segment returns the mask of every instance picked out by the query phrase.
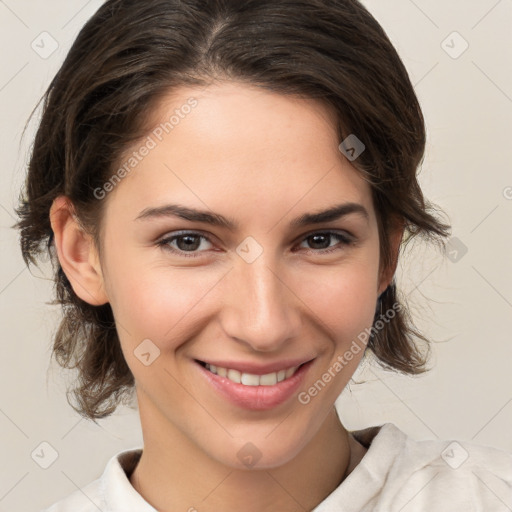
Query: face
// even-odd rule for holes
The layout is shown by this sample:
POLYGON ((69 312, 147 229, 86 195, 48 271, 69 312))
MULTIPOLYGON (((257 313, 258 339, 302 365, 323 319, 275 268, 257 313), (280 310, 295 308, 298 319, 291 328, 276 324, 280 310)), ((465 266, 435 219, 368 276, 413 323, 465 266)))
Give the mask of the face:
POLYGON ((332 113, 312 100, 296 99, 240 84, 221 84, 202 89, 186 88, 174 91, 155 111, 155 131, 128 152, 125 161, 138 150, 137 164, 107 195, 103 222, 101 271, 104 289, 112 308, 125 358, 136 380, 140 409, 152 412, 162 437, 173 431, 212 458, 233 467, 243 467, 239 450, 250 441, 262 456, 258 467, 273 467, 289 461, 317 434, 334 403, 354 372, 364 352, 360 334, 372 324, 378 295, 387 285, 379 275, 379 237, 370 188, 339 150, 332 113), (157 127, 178 109, 181 115, 168 134, 157 127), (345 205, 341 214, 322 219, 308 216, 345 205), (195 219, 192 210, 206 212, 195 219), (144 144, 151 149, 138 151, 144 144))

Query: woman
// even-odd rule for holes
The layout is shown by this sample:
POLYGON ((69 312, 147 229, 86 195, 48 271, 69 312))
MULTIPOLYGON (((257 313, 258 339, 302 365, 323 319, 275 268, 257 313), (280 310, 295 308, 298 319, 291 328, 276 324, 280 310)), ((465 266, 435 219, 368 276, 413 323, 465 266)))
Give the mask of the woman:
POLYGON ((23 256, 28 264, 48 249, 56 263, 55 284, 65 313, 53 345, 61 366, 78 368, 74 408, 88 419, 103 418, 136 392, 145 446, 112 456, 101 478, 46 510, 51 511, 304 511, 493 510, 512 504, 512 457, 496 450, 458 443, 413 441, 392 424, 349 433, 340 421, 333 404, 365 356, 371 355, 384 367, 413 375, 426 370, 425 338, 412 326, 405 303, 399 299, 393 278, 402 244, 419 235, 441 246, 449 231, 423 196, 415 175, 426 145, 423 117, 406 70, 383 30, 361 4, 353 0, 276 1, 194 0, 108 0, 84 27, 48 91, 30 163, 26 195, 19 209, 23 256))

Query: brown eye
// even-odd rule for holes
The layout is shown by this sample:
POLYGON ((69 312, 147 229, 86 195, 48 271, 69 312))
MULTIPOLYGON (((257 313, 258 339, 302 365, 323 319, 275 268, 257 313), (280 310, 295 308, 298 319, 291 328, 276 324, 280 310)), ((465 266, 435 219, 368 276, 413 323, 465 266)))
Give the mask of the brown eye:
POLYGON ((353 242, 353 239, 343 234, 335 232, 319 232, 306 236, 302 243, 306 242, 310 247, 313 252, 326 253, 341 249, 345 246, 353 242), (339 243, 332 245, 333 239, 339 243))
POLYGON ((211 243, 207 237, 199 233, 191 232, 182 232, 166 237, 158 242, 157 245, 170 252, 187 257, 196 257, 200 255, 200 253, 205 252, 208 248, 198 251, 202 244, 203 240, 211 244, 211 243))
POLYGON ((189 251, 193 251, 199 248, 201 242, 200 238, 195 235, 185 235, 176 237, 177 246, 179 250, 189 251))

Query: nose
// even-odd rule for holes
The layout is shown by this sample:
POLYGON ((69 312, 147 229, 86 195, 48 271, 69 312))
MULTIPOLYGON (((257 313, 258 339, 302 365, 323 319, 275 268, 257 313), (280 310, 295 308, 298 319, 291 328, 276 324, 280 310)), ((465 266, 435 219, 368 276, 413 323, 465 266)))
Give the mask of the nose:
POLYGON ((300 300, 288 284, 282 270, 262 255, 255 261, 249 264, 241 259, 236 262, 235 267, 228 275, 225 284, 224 299, 220 315, 222 326, 227 336, 245 344, 255 351, 264 352, 279 351, 287 341, 298 336, 301 327, 300 300))

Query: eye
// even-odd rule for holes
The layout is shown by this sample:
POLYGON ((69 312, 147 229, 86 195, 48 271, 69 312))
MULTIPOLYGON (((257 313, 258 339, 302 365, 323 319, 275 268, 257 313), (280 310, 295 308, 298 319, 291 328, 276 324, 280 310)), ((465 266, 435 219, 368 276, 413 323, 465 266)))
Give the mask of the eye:
POLYGON ((203 240, 211 244, 211 243, 207 237, 197 232, 180 232, 165 238, 156 243, 157 245, 168 251, 187 257, 197 257, 197 251, 202 245, 204 250, 204 244, 201 244, 203 240))
MULTIPOLYGON (((178 232, 170 236, 164 238, 157 242, 157 245, 165 250, 183 257, 199 257, 201 253, 212 248, 207 245, 213 245, 209 238, 198 232, 178 232), (206 248, 204 243, 202 242, 206 242, 206 248)), ((321 254, 330 253, 342 249, 346 246, 355 242, 353 237, 343 233, 329 231, 325 232, 318 232, 310 234, 303 238, 302 244, 307 243, 313 248, 305 250, 312 253, 321 254), (332 242, 337 240, 338 243, 332 245, 332 242)))
POLYGON ((323 254, 332 252, 343 249, 343 247, 349 245, 354 242, 353 237, 342 233, 329 231, 325 232, 316 232, 305 237, 302 243, 307 243, 313 248, 306 252, 310 252, 323 254), (339 242, 334 245, 330 245, 333 239, 339 242))

